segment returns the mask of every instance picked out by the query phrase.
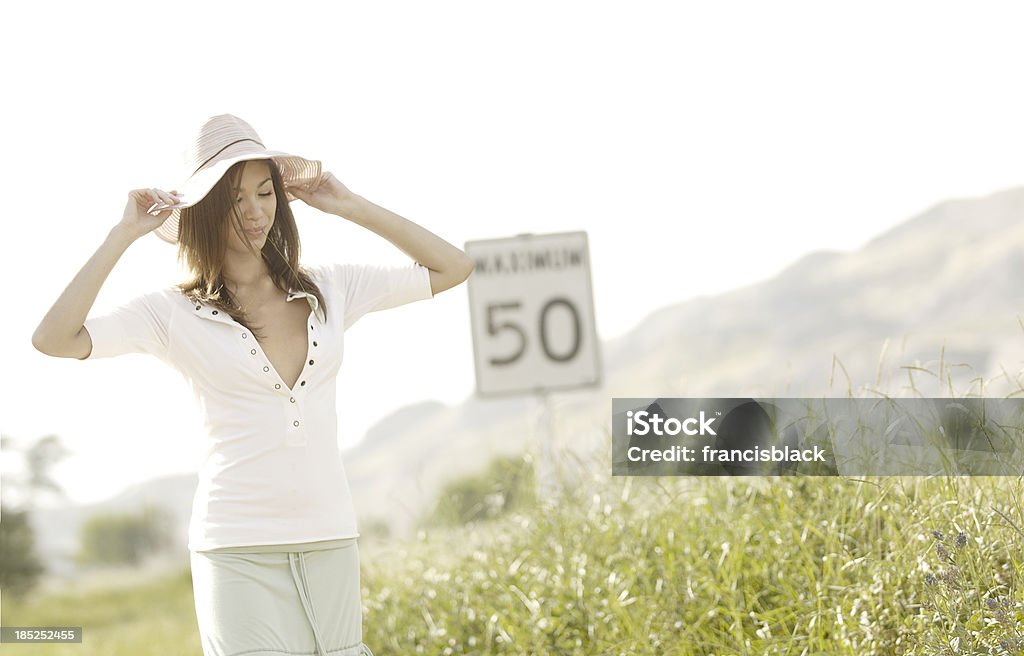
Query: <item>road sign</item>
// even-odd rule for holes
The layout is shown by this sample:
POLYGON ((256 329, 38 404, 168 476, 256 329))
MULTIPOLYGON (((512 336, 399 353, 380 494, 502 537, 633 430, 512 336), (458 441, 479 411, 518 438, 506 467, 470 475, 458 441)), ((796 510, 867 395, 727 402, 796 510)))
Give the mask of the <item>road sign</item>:
POLYGON ((465 251, 474 261, 475 267, 468 284, 477 386, 477 394, 486 396, 576 388, 600 384, 601 368, 595 321, 587 234, 582 231, 540 235, 528 234, 507 238, 465 242, 465 251))

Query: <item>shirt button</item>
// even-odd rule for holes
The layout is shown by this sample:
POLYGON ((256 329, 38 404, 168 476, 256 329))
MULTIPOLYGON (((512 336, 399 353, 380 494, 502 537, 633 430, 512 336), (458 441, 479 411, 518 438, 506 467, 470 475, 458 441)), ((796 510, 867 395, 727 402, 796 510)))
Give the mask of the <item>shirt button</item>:
POLYGON ((256 354, 256 350, 254 349, 252 349, 251 352, 252 355, 255 355, 256 354))

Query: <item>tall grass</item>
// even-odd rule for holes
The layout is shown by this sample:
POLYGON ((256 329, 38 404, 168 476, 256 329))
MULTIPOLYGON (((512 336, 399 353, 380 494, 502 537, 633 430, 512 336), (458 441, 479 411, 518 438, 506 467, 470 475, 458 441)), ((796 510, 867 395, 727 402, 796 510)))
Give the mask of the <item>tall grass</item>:
MULTIPOLYGON (((608 478, 572 486, 560 504, 460 528, 422 531, 416 540, 362 548, 365 640, 377 654, 860 654, 1018 653, 1024 622, 1020 584, 1024 569, 1024 514, 1021 478, 884 478, 869 480, 816 477, 744 478, 608 478)), ((41 598, 19 607, 4 601, 3 625, 84 625, 83 644, 3 647, 34 654, 116 655, 199 654, 188 572, 134 588, 41 598)))
POLYGON ((570 489, 564 502, 548 512, 516 515, 498 523, 421 534, 419 543, 365 563, 366 638, 377 654, 878 654, 941 653, 957 638, 961 653, 1018 653, 998 646, 1019 639, 1024 623, 1019 585, 1024 568, 1021 479, 881 478, 876 480, 783 477, 777 478, 618 479, 570 489), (945 581, 954 564, 940 557, 933 531, 965 535, 966 543, 956 551, 957 582, 945 581), (988 599, 1000 599, 1006 620, 1000 622, 988 599))

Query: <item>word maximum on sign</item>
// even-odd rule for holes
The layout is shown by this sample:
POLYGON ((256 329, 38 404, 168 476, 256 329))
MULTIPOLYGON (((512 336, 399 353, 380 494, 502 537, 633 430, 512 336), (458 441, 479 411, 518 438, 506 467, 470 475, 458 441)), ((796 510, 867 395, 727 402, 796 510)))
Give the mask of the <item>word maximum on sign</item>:
POLYGON ((474 258, 474 274, 479 276, 495 273, 505 274, 510 273, 550 271, 582 267, 586 263, 586 259, 582 250, 563 248, 561 249, 545 249, 504 253, 491 253, 474 258))

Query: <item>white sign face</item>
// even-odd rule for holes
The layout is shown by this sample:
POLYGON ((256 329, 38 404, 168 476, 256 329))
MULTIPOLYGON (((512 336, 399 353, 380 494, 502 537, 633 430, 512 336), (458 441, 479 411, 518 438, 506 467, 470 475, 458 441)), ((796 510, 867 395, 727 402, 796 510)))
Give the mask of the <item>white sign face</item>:
POLYGON ((522 235, 510 238, 466 242, 464 250, 473 259, 475 267, 468 284, 478 394, 482 396, 531 392, 599 385, 601 369, 595 323, 587 235, 583 231, 542 235, 522 235))

